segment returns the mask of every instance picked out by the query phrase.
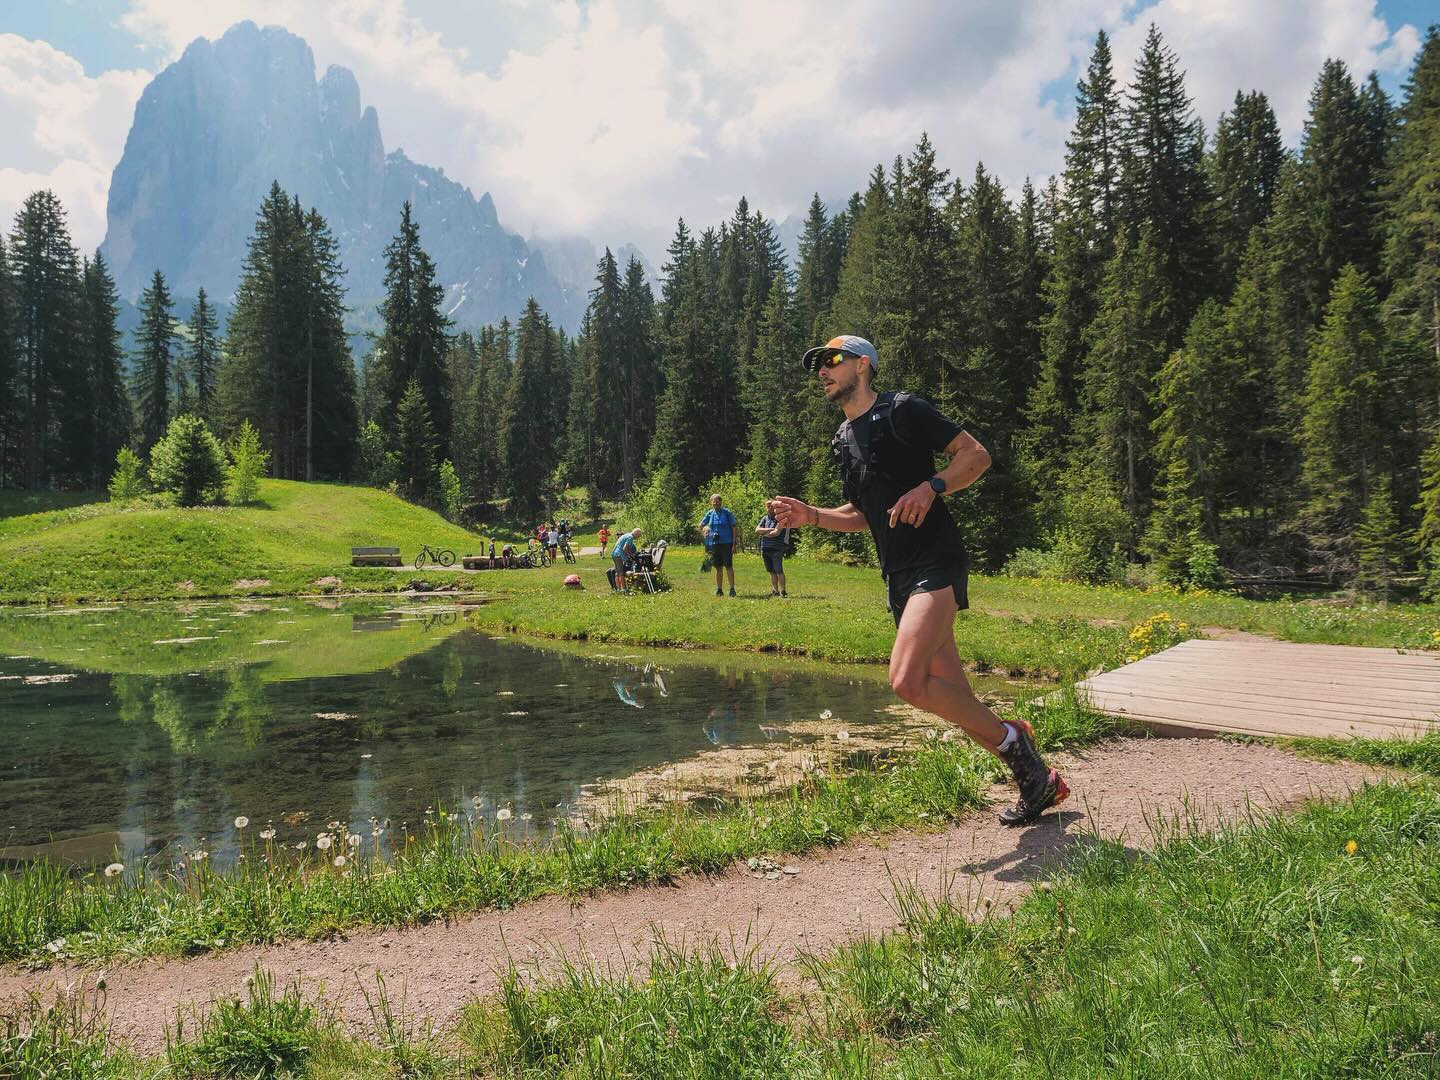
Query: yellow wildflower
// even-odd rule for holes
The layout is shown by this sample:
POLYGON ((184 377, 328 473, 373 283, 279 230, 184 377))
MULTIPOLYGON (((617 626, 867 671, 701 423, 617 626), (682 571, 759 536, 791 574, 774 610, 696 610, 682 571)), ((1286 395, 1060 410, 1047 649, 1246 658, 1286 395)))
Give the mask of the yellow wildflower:
POLYGON ((1351 839, 1346 842, 1344 849, 1347 855, 1354 855, 1358 849, 1358 843, 1353 839, 1351 839))

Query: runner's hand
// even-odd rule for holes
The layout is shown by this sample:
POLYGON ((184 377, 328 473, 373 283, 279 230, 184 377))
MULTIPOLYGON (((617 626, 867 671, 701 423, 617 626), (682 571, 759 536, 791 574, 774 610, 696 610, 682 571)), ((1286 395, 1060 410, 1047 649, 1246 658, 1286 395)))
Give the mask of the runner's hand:
POLYGON ((791 528, 814 523, 811 508, 805 503, 797 499, 781 496, 768 501, 767 508, 775 518, 780 529, 791 528))
POLYGON ((902 496, 888 512, 890 527, 894 528, 897 522, 917 527, 922 524, 937 495, 928 482, 918 486, 902 496))

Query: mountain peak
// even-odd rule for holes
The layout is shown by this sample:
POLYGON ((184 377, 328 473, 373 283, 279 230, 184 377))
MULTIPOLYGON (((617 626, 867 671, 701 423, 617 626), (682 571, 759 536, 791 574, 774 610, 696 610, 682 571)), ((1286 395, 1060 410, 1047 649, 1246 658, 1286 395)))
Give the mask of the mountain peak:
POLYGON ((348 303, 367 321, 383 292, 383 246, 397 229, 401 204, 409 199, 440 278, 460 299, 451 317, 466 326, 517 316, 532 294, 560 325, 578 327, 580 304, 519 236, 504 232, 488 192, 478 198, 439 169, 414 162, 398 149, 386 155, 376 109, 362 106, 361 87, 351 70, 331 65, 317 82, 313 55, 306 41, 280 26, 261 27, 249 21, 232 25, 216 42, 198 38, 145 88, 110 186, 104 251, 123 296, 135 297, 156 268, 165 273, 177 295, 192 295, 202 286, 219 299, 234 294, 257 209, 273 181, 327 218, 347 272, 348 303))

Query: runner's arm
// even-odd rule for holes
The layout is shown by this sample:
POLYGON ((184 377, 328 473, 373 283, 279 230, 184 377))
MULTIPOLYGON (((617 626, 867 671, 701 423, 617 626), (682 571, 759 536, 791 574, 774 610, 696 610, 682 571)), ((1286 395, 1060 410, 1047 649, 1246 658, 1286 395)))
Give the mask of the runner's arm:
MULTIPOLYGON (((967 432, 961 430, 943 450, 951 459, 936 475, 944 480, 946 493, 962 489, 974 483, 990 466, 991 458, 987 450, 967 432)), ((938 497, 927 481, 903 495, 889 511, 889 523, 892 528, 899 524, 907 524, 918 527, 924 520, 930 508, 938 497)))
POLYGON ((840 532, 860 532, 868 529, 868 523, 862 512, 850 502, 836 508, 827 509, 809 505, 799 500, 781 496, 771 501, 770 509, 781 529, 809 526, 840 532))

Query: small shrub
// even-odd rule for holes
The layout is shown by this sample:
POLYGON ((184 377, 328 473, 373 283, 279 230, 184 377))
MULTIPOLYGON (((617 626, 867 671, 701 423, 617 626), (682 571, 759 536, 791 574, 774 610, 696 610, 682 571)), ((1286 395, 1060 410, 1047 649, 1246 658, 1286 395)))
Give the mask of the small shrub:
POLYGON ((643 487, 639 487, 618 517, 611 533, 628 531, 640 526, 649 540, 665 538, 675 542, 688 537, 682 515, 688 510, 689 494, 679 473, 667 465, 653 474, 643 487))
POLYGON ((121 502, 135 499, 144 493, 144 466, 140 457, 127 447, 122 447, 117 454, 116 467, 109 482, 109 493, 112 501, 121 502))
POLYGON ((462 507, 461 480, 450 459, 444 459, 437 469, 437 483, 442 515, 452 522, 460 519, 462 507))
POLYGON ((367 421, 359 436, 357 460, 358 479, 361 483, 381 489, 387 488, 398 476, 399 458, 389 448, 385 433, 375 421, 367 421))
POLYGON ((107 1050, 108 1035, 102 1007, 98 1000, 75 994, 46 1007, 37 996, 0 1012, 0 1077, 38 1077, 71 1080, 106 1080, 133 1075, 125 1060, 107 1050))
POLYGON ((172 420, 166 434, 151 451, 150 478, 157 489, 173 493, 179 506, 186 507, 223 501, 226 465, 224 453, 219 442, 202 419, 192 415, 181 415, 172 420))
POLYGON ((173 1035, 167 1031, 167 1058, 174 1073, 181 1077, 205 1077, 243 1078, 302 1072, 320 1031, 314 1007, 304 1002, 297 985, 292 984, 276 997, 273 976, 257 967, 248 985, 248 1001, 235 998, 218 1001, 199 1024, 196 1038, 186 1041, 180 1020, 173 1035))
POLYGON ((259 480, 268 469, 270 453, 262 448, 258 432, 247 419, 243 423, 230 448, 231 462, 228 469, 228 492, 231 503, 243 505, 253 503, 257 499, 259 480))

